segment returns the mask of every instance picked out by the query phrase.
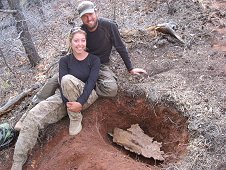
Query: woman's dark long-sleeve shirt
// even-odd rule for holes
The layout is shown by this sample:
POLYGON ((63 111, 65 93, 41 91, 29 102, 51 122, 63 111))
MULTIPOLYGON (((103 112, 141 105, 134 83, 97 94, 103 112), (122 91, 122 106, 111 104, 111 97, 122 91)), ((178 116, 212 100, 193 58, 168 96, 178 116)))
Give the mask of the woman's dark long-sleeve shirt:
MULTIPOLYGON (((84 60, 80 60, 82 61, 76 59, 73 54, 70 54, 66 56, 61 58, 59 64, 59 79, 60 83, 63 76, 68 74, 72 75, 80 80, 85 83, 85 85, 83 91, 81 95, 76 101, 82 104, 83 105, 88 99, 88 98, 92 91, 95 87, 99 72, 100 66, 100 59, 96 56, 92 54, 88 54, 88 55, 84 60)), ((61 91, 62 98, 65 104, 68 101, 63 95, 61 91)))
POLYGON ((101 64, 105 64, 109 62, 110 60, 110 56, 113 45, 117 51, 120 55, 126 66, 126 67, 129 71, 133 69, 133 67, 127 50, 121 39, 117 26, 113 21, 103 18, 99 18, 98 21, 98 25, 97 29, 93 32, 89 32, 85 25, 82 25, 82 29, 87 33, 87 44, 88 52, 95 55, 99 57, 101 61, 101 64))

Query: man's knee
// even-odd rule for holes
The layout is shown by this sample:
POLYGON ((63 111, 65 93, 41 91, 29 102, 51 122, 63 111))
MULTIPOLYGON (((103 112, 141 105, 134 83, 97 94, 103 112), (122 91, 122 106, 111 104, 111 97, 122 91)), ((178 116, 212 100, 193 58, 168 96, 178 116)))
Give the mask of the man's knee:
POLYGON ((107 97, 115 97, 117 94, 118 90, 118 86, 116 81, 112 81, 114 82, 102 82, 101 84, 97 84, 96 89, 96 93, 97 91, 98 96, 107 97))
POLYGON ((59 74, 58 73, 54 75, 52 75, 54 76, 50 78, 47 82, 48 83, 55 87, 58 87, 59 86, 58 77, 59 79, 59 74))
POLYGON ((109 67, 105 65, 101 65, 101 66, 99 74, 98 81, 97 79, 96 91, 98 95, 98 96, 109 97, 115 97, 117 95, 118 87, 117 82, 117 78, 113 72, 109 67))
POLYGON ((107 97, 115 97, 117 94, 118 90, 118 86, 117 85, 112 87, 111 87, 109 91, 108 89, 107 97))
POLYGON ((42 101, 55 94, 56 89, 59 88, 58 77, 59 77, 58 74, 55 74, 52 78, 48 79, 48 80, 45 84, 35 96, 33 97, 32 102, 34 104, 36 104, 40 102, 41 101, 42 101))

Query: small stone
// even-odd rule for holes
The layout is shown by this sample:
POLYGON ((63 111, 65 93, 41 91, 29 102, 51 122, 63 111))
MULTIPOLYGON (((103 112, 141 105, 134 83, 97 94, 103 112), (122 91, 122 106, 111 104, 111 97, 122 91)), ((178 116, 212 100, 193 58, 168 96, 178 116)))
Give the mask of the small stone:
POLYGON ((206 99, 204 99, 204 102, 208 102, 209 101, 206 97, 206 99))

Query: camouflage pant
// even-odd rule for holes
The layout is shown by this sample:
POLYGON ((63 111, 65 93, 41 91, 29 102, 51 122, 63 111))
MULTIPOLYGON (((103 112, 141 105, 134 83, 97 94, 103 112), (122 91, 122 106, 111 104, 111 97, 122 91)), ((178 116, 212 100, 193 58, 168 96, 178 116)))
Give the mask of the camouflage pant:
MULTIPOLYGON (((98 95, 98 96, 109 97, 113 97, 117 95, 117 92, 118 88, 115 74, 112 72, 108 66, 102 64, 100 68, 98 79, 96 85, 96 91, 98 95)), ((54 94, 56 90, 59 86, 58 81, 58 74, 56 74, 51 78, 50 78, 42 88, 36 95, 40 101, 47 99, 50 96, 54 94)))
MULTIPOLYGON (((42 101, 29 111, 22 122, 22 128, 21 130, 15 146, 14 154, 13 158, 14 162, 26 162, 28 152, 33 148, 36 143, 40 129, 44 128, 46 125, 54 123, 58 121, 67 115, 66 106, 62 101, 60 93, 57 93, 52 96, 42 101)), ((84 83, 71 75, 67 75, 62 78, 61 86, 64 96, 70 101, 75 101, 79 95, 80 96, 83 91, 84 83)), ((90 106, 98 97, 94 89, 87 101, 83 106, 83 110, 90 106)))

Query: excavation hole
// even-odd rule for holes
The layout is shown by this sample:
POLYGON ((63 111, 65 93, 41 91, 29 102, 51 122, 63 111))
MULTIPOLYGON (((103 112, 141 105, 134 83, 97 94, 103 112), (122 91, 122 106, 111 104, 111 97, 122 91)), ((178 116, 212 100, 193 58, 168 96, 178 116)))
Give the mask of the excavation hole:
POLYGON ((68 116, 61 121, 48 127, 41 139, 39 143, 35 148, 32 155, 26 165, 28 169, 34 167, 38 169, 48 169, 51 167, 58 169, 89 169, 132 169, 140 169, 144 170, 149 167, 161 167, 161 165, 179 161, 181 160, 186 153, 186 147, 189 139, 189 135, 187 127, 187 120, 182 114, 172 107, 163 103, 153 105, 143 96, 132 97, 131 95, 123 94, 113 98, 101 98, 90 108, 83 112, 83 128, 81 133, 74 137, 70 137, 68 134, 68 127, 69 121, 68 116), (117 127, 125 130, 133 124, 139 124, 140 126, 148 136, 153 137, 155 141, 163 143, 161 149, 165 154, 165 160, 164 162, 144 157, 128 151, 112 142, 112 138, 107 134, 117 127), (40 150, 40 145, 42 146, 40 150))
POLYGON ((186 152, 186 148, 189 138, 187 119, 179 112, 171 106, 161 103, 153 105, 144 98, 146 97, 133 97, 125 94, 115 99, 103 100, 101 105, 98 109, 98 123, 100 126, 100 131, 103 137, 109 144, 113 145, 126 155, 130 156, 132 158, 150 165, 160 165, 163 163, 169 163, 176 162, 181 159, 186 152), (144 131, 144 133, 151 137, 153 137, 155 141, 163 143, 161 149, 165 154, 165 161, 163 162, 137 155, 112 142, 112 137, 106 134, 113 131, 114 128, 117 127, 125 130, 129 128, 133 124, 138 124, 144 131))

